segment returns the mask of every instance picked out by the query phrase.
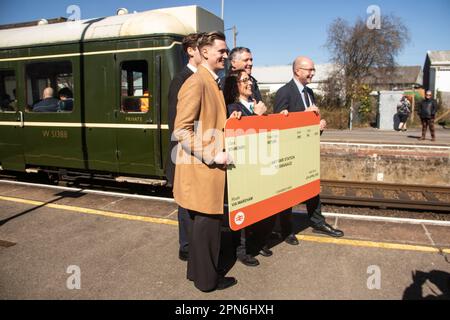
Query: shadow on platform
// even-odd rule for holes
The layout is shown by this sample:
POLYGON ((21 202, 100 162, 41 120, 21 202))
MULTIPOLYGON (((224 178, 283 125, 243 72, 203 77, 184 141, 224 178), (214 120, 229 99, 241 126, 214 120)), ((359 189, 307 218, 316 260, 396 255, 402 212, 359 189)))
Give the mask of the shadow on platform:
POLYGON ((421 137, 420 135, 417 136, 409 135, 408 134, 407 138, 419 140, 421 137))
MULTIPOLYGON (((225 275, 233 268, 237 261, 236 250, 240 243, 241 231, 232 231, 229 227, 227 210, 225 212, 222 226, 221 241, 221 246, 219 262, 219 269, 221 274, 225 275)), ((298 212, 294 211, 292 215, 293 229, 294 234, 300 233, 312 225, 307 214, 303 212, 298 212)), ((268 247, 271 248, 275 247, 284 242, 284 240, 281 235, 281 228, 277 217, 275 224, 267 242, 268 247)), ((256 256, 258 258, 257 253, 256 256)))
POLYGON ((443 271, 435 270, 428 272, 417 271, 417 270, 412 273, 412 284, 406 288, 403 294, 403 300, 450 300, 450 274, 443 271), (426 289, 426 295, 424 295, 424 289, 426 289), (431 294, 427 293, 431 291, 431 294))
POLYGON ((0 227, 6 224, 11 221, 19 218, 25 215, 35 211, 48 205, 51 204, 55 203, 65 198, 79 198, 85 196, 83 195, 86 195, 79 191, 71 192, 73 191, 66 191, 56 194, 54 199, 35 206, 29 209, 15 215, 2 220, 0 220, 0 227))

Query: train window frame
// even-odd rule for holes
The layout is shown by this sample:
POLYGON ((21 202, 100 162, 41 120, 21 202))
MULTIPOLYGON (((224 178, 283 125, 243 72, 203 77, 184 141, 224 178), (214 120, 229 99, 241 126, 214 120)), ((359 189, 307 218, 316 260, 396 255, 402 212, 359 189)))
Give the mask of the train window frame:
POLYGON ((15 113, 18 111, 17 94, 17 76, 15 68, 2 68, 0 71, 0 114, 15 113), (5 74, 9 73, 12 74, 14 86, 13 90, 8 91, 6 88, 6 82, 3 81, 7 77, 11 77, 11 75, 2 76, 4 72, 5 74), (14 110, 4 110, 3 106, 5 101, 8 96, 8 107, 14 110), (14 99, 10 98, 14 95, 14 99))
POLYGON ((150 92, 149 64, 147 60, 143 59, 137 60, 127 60, 121 61, 119 71, 119 88, 120 114, 143 114, 150 115, 151 101, 152 96, 150 92), (135 86, 135 82, 134 73, 137 73, 142 70, 142 77, 141 75, 142 82, 141 87, 135 86), (125 108, 124 98, 133 104, 133 108, 135 109, 139 108, 139 110, 129 110, 125 108), (136 94, 136 91, 141 90, 142 95, 134 95, 130 95, 131 91, 129 90, 134 90, 133 94, 136 94), (141 67, 141 69, 137 68, 133 70, 132 66, 141 67), (124 79, 124 71, 126 71, 126 82, 124 79), (124 90, 128 91, 126 95, 124 95, 124 90), (124 81, 127 85, 124 88, 124 81), (143 106, 145 110, 142 110, 143 106), (139 64, 144 64, 140 66, 139 64), (130 81, 130 76, 132 77, 130 81), (138 100, 139 106, 137 103, 138 100))
POLYGON ((45 60, 47 61, 30 62, 25 65, 25 95, 26 103, 25 112, 33 114, 52 114, 57 113, 70 114, 74 112, 75 104, 74 91, 75 93, 75 80, 73 62, 70 60, 45 60), (57 100, 50 106, 38 104, 44 100, 42 98, 44 89, 50 87, 54 91, 52 99, 57 100), (36 105, 40 106, 44 109, 40 111, 34 111, 36 105), (39 71, 43 69, 48 70, 46 74, 39 71), (45 110, 50 107, 55 109, 45 110), (46 77, 41 77, 43 73, 46 77), (38 99, 34 98, 38 95, 38 99))

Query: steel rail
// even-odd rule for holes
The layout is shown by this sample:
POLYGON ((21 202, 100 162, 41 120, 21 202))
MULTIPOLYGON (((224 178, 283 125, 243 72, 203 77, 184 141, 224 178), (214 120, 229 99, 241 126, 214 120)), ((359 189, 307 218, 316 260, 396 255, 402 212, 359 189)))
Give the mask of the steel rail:
MULTIPOLYGON (((422 185, 406 185, 387 183, 378 183, 345 181, 321 180, 321 200, 323 204, 338 205, 343 205, 367 207, 373 207, 383 209, 391 208, 398 209, 421 210, 445 213, 450 213, 450 187, 422 185), (413 200, 409 195, 410 191, 420 195, 421 200, 413 200), (359 190, 365 190, 365 196, 358 196, 359 190), (334 192, 336 187, 340 192, 334 192), (387 191, 392 194, 386 195, 387 191), (446 200, 442 202, 439 198, 446 200), (395 197, 391 196, 395 193, 395 197)), ((146 195, 158 196, 170 199, 171 195, 170 189, 165 187, 151 188, 129 183, 115 183, 111 181, 94 180, 73 184, 81 188, 93 188, 99 190, 105 190, 146 195)), ((7 180, 17 180, 18 176, 13 174, 8 174, 1 172, 0 179, 7 180)), ((31 181, 46 184, 52 185, 34 177, 29 179, 25 178, 24 180, 29 182, 31 181)), ((64 185, 72 185, 64 181, 59 181, 64 185)))
POLYGON ((341 205, 364 206, 384 208, 409 209, 420 210, 440 211, 441 212, 450 213, 450 200, 445 200, 450 198, 450 187, 440 186, 418 185, 407 185, 384 183, 373 183, 346 181, 341 181, 321 180, 322 191, 321 192, 321 199, 323 203, 328 204, 341 205), (409 193, 413 192, 420 195, 421 200, 412 199, 409 193), (365 196, 358 196, 360 190, 365 190, 365 196), (337 192, 334 188, 338 188, 341 192, 337 192), (395 196, 391 196, 394 191, 395 196), (444 197, 444 201, 439 199, 444 197), (386 195, 387 191, 391 194, 386 195))

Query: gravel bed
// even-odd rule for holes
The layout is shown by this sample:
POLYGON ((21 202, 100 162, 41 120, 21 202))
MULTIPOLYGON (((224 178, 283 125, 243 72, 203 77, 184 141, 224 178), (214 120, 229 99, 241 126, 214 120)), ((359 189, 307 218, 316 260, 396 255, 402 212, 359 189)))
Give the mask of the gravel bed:
MULTIPOLYGON (((405 210, 397 209, 385 209, 362 207, 344 206, 326 205, 322 204, 322 212, 350 214, 375 216, 390 217, 404 218, 419 219, 431 220, 450 221, 450 213, 435 212, 423 211, 405 210)), ((299 207, 300 209, 305 210, 305 207, 299 207)))

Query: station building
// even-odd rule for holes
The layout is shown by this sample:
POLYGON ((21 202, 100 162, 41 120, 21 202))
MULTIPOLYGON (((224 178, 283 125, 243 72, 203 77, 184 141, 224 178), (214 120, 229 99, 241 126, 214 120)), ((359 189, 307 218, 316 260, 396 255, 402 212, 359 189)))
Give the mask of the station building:
POLYGON ((433 91, 435 98, 440 91, 443 103, 450 109, 450 49, 445 51, 428 51, 424 65, 423 80, 424 89, 433 91))

